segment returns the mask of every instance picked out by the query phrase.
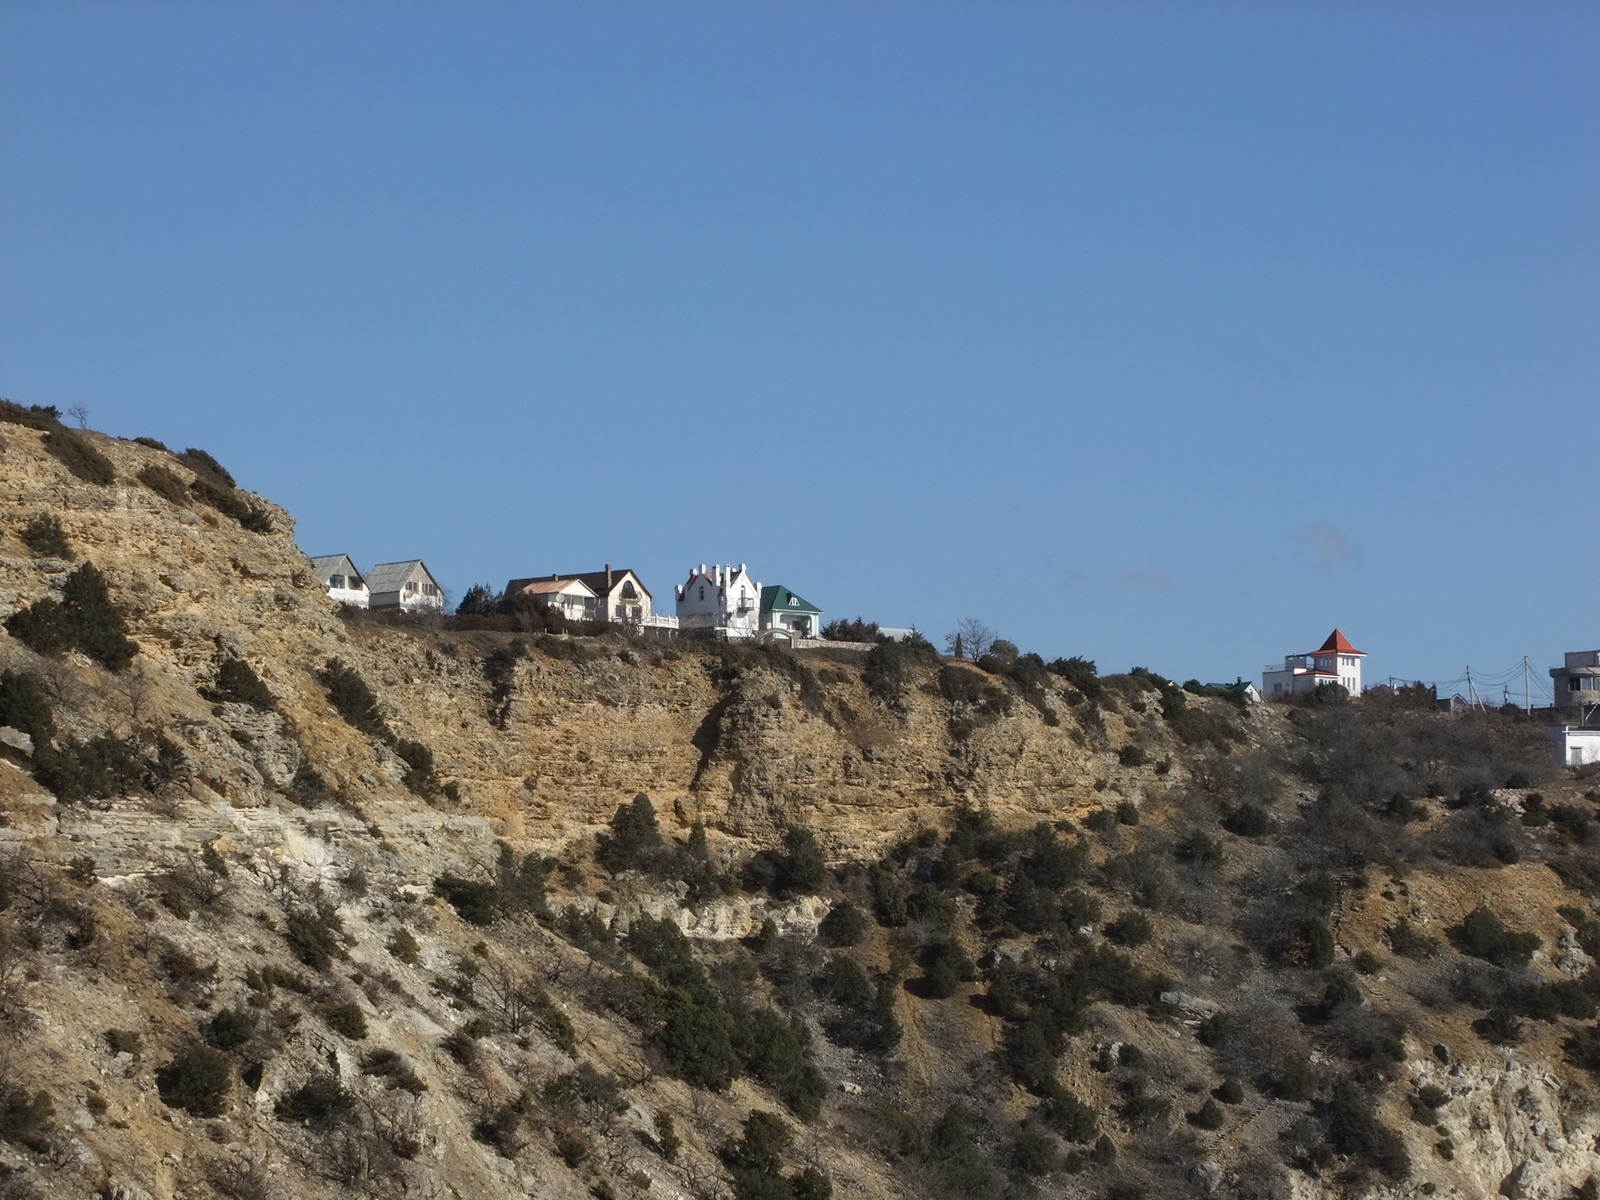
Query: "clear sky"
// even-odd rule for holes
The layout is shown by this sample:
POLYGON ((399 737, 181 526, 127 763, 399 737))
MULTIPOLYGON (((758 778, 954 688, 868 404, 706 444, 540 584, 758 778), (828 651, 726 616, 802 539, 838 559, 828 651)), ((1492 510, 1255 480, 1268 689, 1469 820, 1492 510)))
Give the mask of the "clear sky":
POLYGON ((373 561, 422 556, 457 594, 473 581, 629 565, 665 604, 693 563, 742 560, 822 607, 942 636, 961 616, 978 616, 1026 648, 1209 680, 1257 675, 1264 661, 1317 646, 1335 624, 1369 655, 1369 674, 1446 678, 1600 645, 1600 12, 1595 4, 687 3, 59 4, 0 1, 0 396, 88 409, 93 427, 209 449, 246 485, 290 507, 303 549, 373 561))

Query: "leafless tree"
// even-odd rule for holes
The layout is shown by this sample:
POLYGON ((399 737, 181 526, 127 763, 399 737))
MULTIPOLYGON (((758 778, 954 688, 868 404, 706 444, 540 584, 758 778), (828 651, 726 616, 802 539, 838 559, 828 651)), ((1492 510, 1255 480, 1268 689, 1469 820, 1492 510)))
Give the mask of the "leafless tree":
POLYGON ((130 736, 138 736, 141 717, 147 714, 154 687, 153 682, 142 660, 138 660, 133 666, 116 677, 116 687, 124 702, 129 721, 130 736))
POLYGON ((518 1034, 531 1022, 533 1015, 530 990, 508 965, 484 971, 479 981, 484 990, 487 1007, 507 1032, 518 1034))
POLYGON ((90 412, 86 406, 80 404, 72 406, 67 409, 67 414, 75 420, 79 429, 87 430, 90 412))
POLYGON ((978 619, 969 617, 958 622, 957 629, 946 636, 946 648, 955 657, 975 660, 989 651, 997 636, 995 632, 978 619))

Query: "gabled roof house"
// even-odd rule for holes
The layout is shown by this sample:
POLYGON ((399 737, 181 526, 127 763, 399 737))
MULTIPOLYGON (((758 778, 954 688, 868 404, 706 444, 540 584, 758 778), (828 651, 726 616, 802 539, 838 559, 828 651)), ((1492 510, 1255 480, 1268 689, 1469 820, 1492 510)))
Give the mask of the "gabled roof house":
POLYGON ((505 592, 507 599, 521 598, 532 601, 541 607, 553 610, 572 621, 595 620, 601 616, 600 597, 581 577, 553 574, 547 578, 515 579, 508 582, 505 592))
POLYGON ((375 565, 368 573, 366 580, 370 596, 369 607, 376 609, 396 609, 408 612, 434 610, 442 610, 444 603, 443 591, 421 559, 375 565))
POLYGON ((326 590, 329 597, 337 602, 364 608, 369 605, 369 588, 367 582, 348 555, 330 555, 311 558, 314 576, 326 590))
POLYGON ((767 585, 761 588, 759 627, 761 631, 784 632, 799 638, 814 638, 819 635, 822 611, 783 585, 767 585))
POLYGON ((613 622, 628 624, 649 624, 653 615, 653 597, 636 573, 629 569, 614 569, 608 563, 602 571, 579 573, 569 577, 580 580, 596 594, 600 601, 600 615, 613 622))

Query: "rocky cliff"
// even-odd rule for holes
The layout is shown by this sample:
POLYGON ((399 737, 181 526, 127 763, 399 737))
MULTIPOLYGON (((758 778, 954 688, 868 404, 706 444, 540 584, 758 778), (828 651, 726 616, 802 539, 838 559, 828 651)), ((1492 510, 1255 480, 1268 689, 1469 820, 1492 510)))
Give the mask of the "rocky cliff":
POLYGON ((0 618, 14 617, 0 643, 0 714, 19 727, 0 750, 0 923, 0 1150, 6 1195, 151 1197, 353 1195, 790 1197, 955 1195, 1570 1196, 1596 1171, 1594 1098, 1594 793, 1550 764, 1538 732, 1508 717, 1462 722, 1383 700, 1324 711, 1248 709, 1146 673, 1104 680, 1022 659, 950 664, 932 655, 786 654, 670 642, 523 635, 495 623, 341 616, 312 579, 287 512, 236 487, 209 457, 58 428, 49 416, 11 409, 0 429, 0 618), (89 563, 137 650, 126 665, 71 631, 89 563))

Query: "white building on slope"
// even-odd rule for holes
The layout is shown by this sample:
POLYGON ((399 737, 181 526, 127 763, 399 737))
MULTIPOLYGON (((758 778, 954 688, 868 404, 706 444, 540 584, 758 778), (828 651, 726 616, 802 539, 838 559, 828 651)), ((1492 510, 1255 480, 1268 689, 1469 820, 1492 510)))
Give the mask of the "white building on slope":
POLYGON ((1282 669, 1272 663, 1263 672, 1262 693, 1267 701, 1284 701, 1297 694, 1312 691, 1323 684, 1336 684, 1344 687, 1352 698, 1359 696, 1362 690, 1362 660, 1366 654, 1354 648, 1339 630, 1335 629, 1317 651, 1286 656, 1282 669))

